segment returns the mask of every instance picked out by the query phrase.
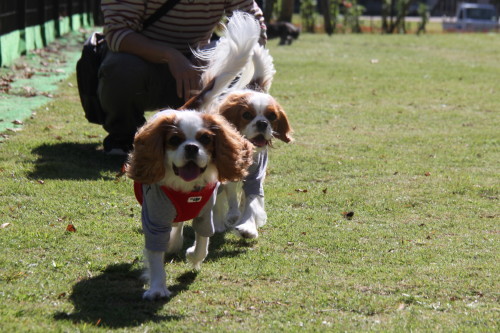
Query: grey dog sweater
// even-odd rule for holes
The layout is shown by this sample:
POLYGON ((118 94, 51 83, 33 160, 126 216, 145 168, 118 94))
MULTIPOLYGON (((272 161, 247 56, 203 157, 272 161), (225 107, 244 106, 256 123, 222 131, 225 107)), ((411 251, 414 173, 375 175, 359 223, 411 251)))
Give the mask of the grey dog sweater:
MULTIPOLYGON (((176 207, 164 192, 159 184, 153 184, 151 185, 142 185, 142 190, 143 196, 141 217, 146 249, 153 251, 167 251, 171 228, 177 215, 176 207)), ((266 173, 267 164, 268 160, 267 155, 267 149, 254 155, 254 162, 249 168, 249 173, 245 178, 243 182, 243 190, 246 196, 253 195, 264 196, 264 189, 263 185, 266 173)), ((217 185, 212 195, 208 201, 197 216, 193 219, 192 226, 196 233, 205 237, 211 237, 214 233, 214 228, 212 214, 212 209, 215 203, 218 185, 217 185)))
MULTIPOLYGON (((174 205, 158 184, 151 185, 142 185, 143 194, 142 209, 141 217, 146 249, 153 251, 167 251, 171 228, 178 213, 174 205)), ((216 185, 209 199, 200 212, 197 217, 193 218, 192 226, 196 233, 205 237, 211 237, 214 233, 214 229, 212 215, 212 209, 215 203, 218 184, 216 185)))
POLYGON ((266 149, 254 155, 254 159, 253 163, 248 170, 248 174, 243 181, 243 191, 247 197, 253 195, 264 196, 264 186, 263 186, 266 174, 266 170, 268 161, 267 149, 266 149))

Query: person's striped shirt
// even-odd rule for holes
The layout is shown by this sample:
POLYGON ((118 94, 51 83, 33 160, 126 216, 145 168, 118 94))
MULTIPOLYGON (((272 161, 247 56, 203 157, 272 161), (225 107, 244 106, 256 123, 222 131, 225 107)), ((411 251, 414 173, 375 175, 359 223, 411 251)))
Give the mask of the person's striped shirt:
POLYGON ((121 42, 125 36, 132 32, 138 32, 153 40, 164 43, 184 53, 190 52, 190 48, 202 47, 208 43, 213 32, 223 16, 230 17, 233 11, 240 10, 254 15, 259 21, 263 30, 266 31, 262 12, 253 0, 181 0, 166 14, 144 30, 142 28, 142 23, 162 6, 166 0, 101 0, 101 6, 104 16, 104 31, 110 50, 118 51, 121 42))

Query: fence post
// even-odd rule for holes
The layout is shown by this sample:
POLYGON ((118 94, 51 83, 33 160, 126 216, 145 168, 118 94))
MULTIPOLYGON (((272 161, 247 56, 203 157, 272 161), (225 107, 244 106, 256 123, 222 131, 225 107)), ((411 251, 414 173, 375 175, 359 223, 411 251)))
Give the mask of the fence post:
POLYGON ((94 25, 102 25, 103 23, 103 21, 100 6, 100 0, 93 0, 92 12, 93 12, 94 25))
POLYGON ((19 33, 19 39, 18 50, 19 54, 23 54, 26 50, 27 49, 25 40, 26 30, 25 32, 26 24, 26 0, 18 0, 17 3, 17 30, 19 33))
POLYGON ((18 0, 17 3, 17 30, 24 30, 26 26, 26 0, 18 0))
POLYGON ((73 1, 71 0, 67 0, 67 6, 68 10, 67 15, 69 19, 69 27, 70 31, 73 31, 74 22, 73 21, 73 1))
POLYGON ((90 14, 90 9, 88 0, 83 0, 82 3, 81 8, 82 6, 81 13, 81 18, 83 27, 89 26, 90 24, 90 18, 89 20, 90 14))
POLYGON ((48 44, 47 42, 46 35, 46 29, 45 24, 46 20, 45 9, 45 4, 46 4, 45 0, 39 0, 38 5, 38 20, 37 24, 39 25, 41 30, 42 42, 44 46, 48 44))
POLYGON ((53 12, 53 16, 55 28, 56 37, 60 37, 61 35, 59 17, 59 0, 54 0, 53 12))

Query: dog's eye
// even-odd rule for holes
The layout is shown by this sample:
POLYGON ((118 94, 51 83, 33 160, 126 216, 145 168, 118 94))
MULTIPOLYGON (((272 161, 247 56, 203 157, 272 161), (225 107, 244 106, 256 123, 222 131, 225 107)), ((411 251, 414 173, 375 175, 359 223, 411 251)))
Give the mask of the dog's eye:
POLYGON ((168 144, 175 147, 180 145, 183 141, 183 140, 180 136, 174 135, 168 140, 168 144))
POLYGON ((277 115, 274 113, 270 113, 266 115, 266 117, 269 121, 273 121, 277 119, 277 115))
POLYGON ((244 119, 248 120, 252 120, 253 118, 253 117, 252 113, 251 113, 247 111, 243 113, 242 116, 244 119))
POLYGON ((198 140, 201 144, 206 145, 210 144, 212 141, 212 137, 208 134, 202 134, 198 139, 198 140))

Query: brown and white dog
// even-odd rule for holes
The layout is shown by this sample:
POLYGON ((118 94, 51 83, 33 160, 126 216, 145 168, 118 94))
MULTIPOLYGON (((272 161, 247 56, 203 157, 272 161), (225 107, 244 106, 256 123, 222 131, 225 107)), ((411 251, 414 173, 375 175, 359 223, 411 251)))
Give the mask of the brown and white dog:
MULTIPOLYGON (((240 182, 230 182, 224 186, 228 204, 228 211, 226 216, 225 225, 234 229, 235 233, 244 238, 258 238, 258 228, 266 223, 267 219, 264 203, 264 180, 266 175, 268 147, 272 147, 272 140, 277 139, 287 143, 292 141, 292 130, 287 116, 282 106, 268 93, 274 73, 274 69, 272 59, 267 50, 260 46, 256 46, 253 57, 254 73, 252 80, 245 89, 236 90, 227 94, 220 104, 218 112, 237 128, 240 133, 254 145, 253 165, 249 167, 249 174, 240 182), (238 201, 238 192, 240 186, 242 190, 238 201)), ((220 220, 216 218, 216 230, 221 228, 220 220)))
MULTIPOLYGON (((258 238, 257 228, 265 224, 267 220, 267 216, 264 206, 264 191, 263 184, 266 173, 268 147, 272 146, 273 138, 288 143, 292 141, 292 130, 286 114, 282 107, 269 93, 275 71, 272 58, 267 49, 255 43, 251 57, 238 77, 222 95, 211 97, 211 109, 218 109, 218 113, 223 116, 238 129, 240 133, 254 145, 253 165, 249 167, 249 173, 241 182, 222 184, 223 188, 219 193, 214 211, 215 231, 222 232, 229 228, 234 229, 234 232, 244 238, 258 238)), ((202 76, 202 82, 203 86, 209 86, 213 78, 221 75, 227 67, 222 66, 232 64, 232 58, 220 53, 217 57, 211 56, 203 58, 208 60, 208 65, 202 76)))
POLYGON ((202 104, 207 97, 220 95, 227 85, 241 70, 248 60, 260 34, 258 23, 250 17, 235 12, 227 27, 231 46, 225 50, 241 61, 225 71, 226 76, 222 75, 212 78, 211 82, 198 96, 187 102, 182 111, 164 110, 158 113, 139 129, 134 140, 134 148, 129 157, 126 170, 127 176, 134 180, 134 189, 137 199, 142 206, 141 218, 145 240, 145 253, 149 288, 142 297, 149 300, 166 297, 171 294, 166 285, 166 275, 164 267, 164 254, 181 251, 183 244, 182 234, 184 221, 193 220, 192 226, 196 233, 194 245, 187 249, 186 257, 194 269, 198 269, 208 254, 209 237, 215 232, 212 210, 215 203, 219 183, 238 181, 248 174, 248 169, 253 162, 253 145, 240 134, 224 117, 213 112, 201 112, 197 106, 202 104))
POLYGON ((142 206, 142 221, 145 238, 147 263, 149 270, 150 288, 142 295, 146 299, 153 300, 158 298, 169 297, 170 293, 166 286, 166 276, 164 268, 164 253, 175 253, 183 248, 183 222, 193 219, 193 228, 196 233, 195 244, 186 251, 186 257, 191 263, 194 269, 198 269, 208 253, 209 238, 214 232, 212 213, 219 182, 239 180, 247 174, 247 169, 251 163, 252 148, 246 140, 221 116, 205 114, 195 111, 181 111, 167 110, 159 113, 142 127, 135 136, 134 149, 129 158, 127 170, 127 175, 135 181, 136 196, 142 206))

